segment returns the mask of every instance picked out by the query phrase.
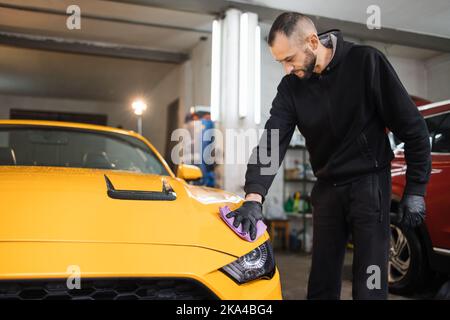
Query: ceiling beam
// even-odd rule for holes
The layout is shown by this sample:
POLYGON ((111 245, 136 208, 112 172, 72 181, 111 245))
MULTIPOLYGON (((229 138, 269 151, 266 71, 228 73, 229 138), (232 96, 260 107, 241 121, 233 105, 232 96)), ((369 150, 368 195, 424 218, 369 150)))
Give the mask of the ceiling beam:
MULTIPOLYGON (((157 28, 162 28, 174 30, 179 31, 200 33, 203 34, 209 34, 212 32, 209 30, 204 30, 200 29, 183 27, 169 24, 158 24, 149 22, 126 18, 114 17, 109 17, 104 15, 82 12, 81 15, 83 19, 89 19, 108 22, 119 23, 141 26, 157 28)), ((37 7, 30 5, 17 4, 3 3, 0 2, 0 8, 2 8, 38 13, 49 14, 67 17, 67 13, 63 10, 55 8, 46 7, 46 8, 41 7, 37 7)))
POLYGON ((65 38, 33 35, 20 33, 0 31, 0 44, 26 48, 54 51, 107 57, 148 61, 177 64, 181 63, 189 59, 189 54, 161 51, 120 45, 116 44, 93 41, 78 40, 65 38))
MULTIPOLYGON (((316 26, 319 31, 325 31, 331 29, 340 29, 345 35, 363 40, 369 40, 412 47, 427 49, 445 52, 450 52, 450 39, 437 36, 423 34, 390 28, 386 28, 370 30, 364 24, 317 16, 310 16, 313 20, 316 26)), ((108 0, 111 1, 149 6, 182 11, 186 11, 220 16, 229 8, 235 8, 244 11, 248 11, 257 13, 261 21, 271 23, 283 10, 276 9, 254 4, 246 3, 234 0, 185 0, 181 1, 177 0, 108 0)))

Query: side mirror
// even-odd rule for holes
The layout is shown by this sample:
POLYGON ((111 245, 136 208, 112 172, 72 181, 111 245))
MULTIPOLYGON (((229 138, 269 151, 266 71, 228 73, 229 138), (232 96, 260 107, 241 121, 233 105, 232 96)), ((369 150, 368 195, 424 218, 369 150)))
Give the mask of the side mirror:
POLYGON ((202 178, 203 176, 201 169, 194 165, 180 164, 179 166, 178 164, 176 176, 179 178, 189 181, 198 180, 202 178))

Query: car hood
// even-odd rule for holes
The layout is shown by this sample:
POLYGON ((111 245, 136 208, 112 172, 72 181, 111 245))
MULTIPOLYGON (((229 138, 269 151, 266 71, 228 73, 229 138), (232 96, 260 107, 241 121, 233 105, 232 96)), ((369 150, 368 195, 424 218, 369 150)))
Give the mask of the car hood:
POLYGON ((1 220, 0 229, 0 241, 111 243, 147 244, 181 246, 195 246, 214 250, 238 257, 243 255, 268 239, 267 233, 254 243, 244 241, 234 234, 219 217, 218 208, 222 205, 229 205, 232 209, 238 207, 242 199, 232 194, 215 189, 188 185, 185 181, 177 178, 106 170, 40 167, 0 167, 1 220), (177 196, 175 201, 120 200, 109 198, 104 175, 106 174, 116 189, 151 191, 161 191, 164 178, 173 189, 177 196))

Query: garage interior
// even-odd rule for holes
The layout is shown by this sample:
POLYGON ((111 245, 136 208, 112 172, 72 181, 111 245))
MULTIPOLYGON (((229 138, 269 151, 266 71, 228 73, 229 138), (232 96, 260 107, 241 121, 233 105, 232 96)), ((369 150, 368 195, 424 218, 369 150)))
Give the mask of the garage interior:
MULTIPOLYGON (((409 93, 419 105, 450 99, 450 4, 445 0, 431 2, 400 0, 394 5, 389 0, 380 0, 382 29, 370 30, 364 25, 367 18, 366 8, 373 2, 353 0, 332 2, 275 0, 246 1, 208 0, 46 0, 0 0, 0 119, 29 119, 80 122, 104 125, 138 131, 138 122, 131 106, 136 99, 146 100, 147 108, 142 116, 142 135, 150 140, 171 166, 171 134, 175 129, 186 127, 186 119, 194 109, 210 110, 212 102, 213 21, 248 12, 255 14, 261 31, 260 63, 260 121, 239 117, 237 101, 232 100, 232 85, 237 78, 231 64, 222 73, 220 116, 217 122, 219 127, 243 130, 251 128, 263 129, 279 82, 284 75, 281 67, 272 57, 266 42, 271 24, 278 14, 287 10, 299 11, 312 17, 319 30, 340 29, 347 40, 376 47, 386 55, 409 93), (81 29, 68 29, 66 24, 68 16, 67 8, 74 3, 81 8, 81 29)), ((311 192, 313 181, 291 179, 288 167, 295 166, 295 156, 308 155, 298 148, 292 148, 288 153, 266 199, 264 210, 275 221, 272 233, 285 299, 304 299, 311 257, 311 223, 309 215, 286 215, 284 211, 287 197, 300 189, 307 194, 311 192)), ((218 165, 215 169, 215 187, 244 196, 243 188, 246 164, 218 165)), ((446 278, 439 277, 432 280, 426 291, 406 296, 390 294, 390 299, 411 299, 432 298, 446 278)), ((350 244, 344 266, 342 299, 351 299, 351 248, 350 244)), ((221 54, 237 52, 236 48, 225 47, 221 54)), ((233 39, 226 38, 224 43, 232 45, 233 39)))

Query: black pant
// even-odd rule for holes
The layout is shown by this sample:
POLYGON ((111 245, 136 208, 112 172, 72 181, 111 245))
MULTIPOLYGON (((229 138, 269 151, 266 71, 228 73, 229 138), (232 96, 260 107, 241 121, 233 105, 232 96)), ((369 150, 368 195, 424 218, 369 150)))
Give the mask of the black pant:
POLYGON ((313 244, 312 263, 308 286, 308 299, 340 299, 342 271, 346 245, 350 234, 352 235, 354 250, 352 271, 353 277, 352 295, 354 299, 387 299, 388 269, 388 256, 390 239, 389 218, 391 195, 391 181, 390 166, 378 172, 362 176, 355 181, 342 185, 336 185, 322 181, 317 181, 311 193, 311 199, 313 207, 313 244), (378 284, 373 276, 379 275, 378 284))

